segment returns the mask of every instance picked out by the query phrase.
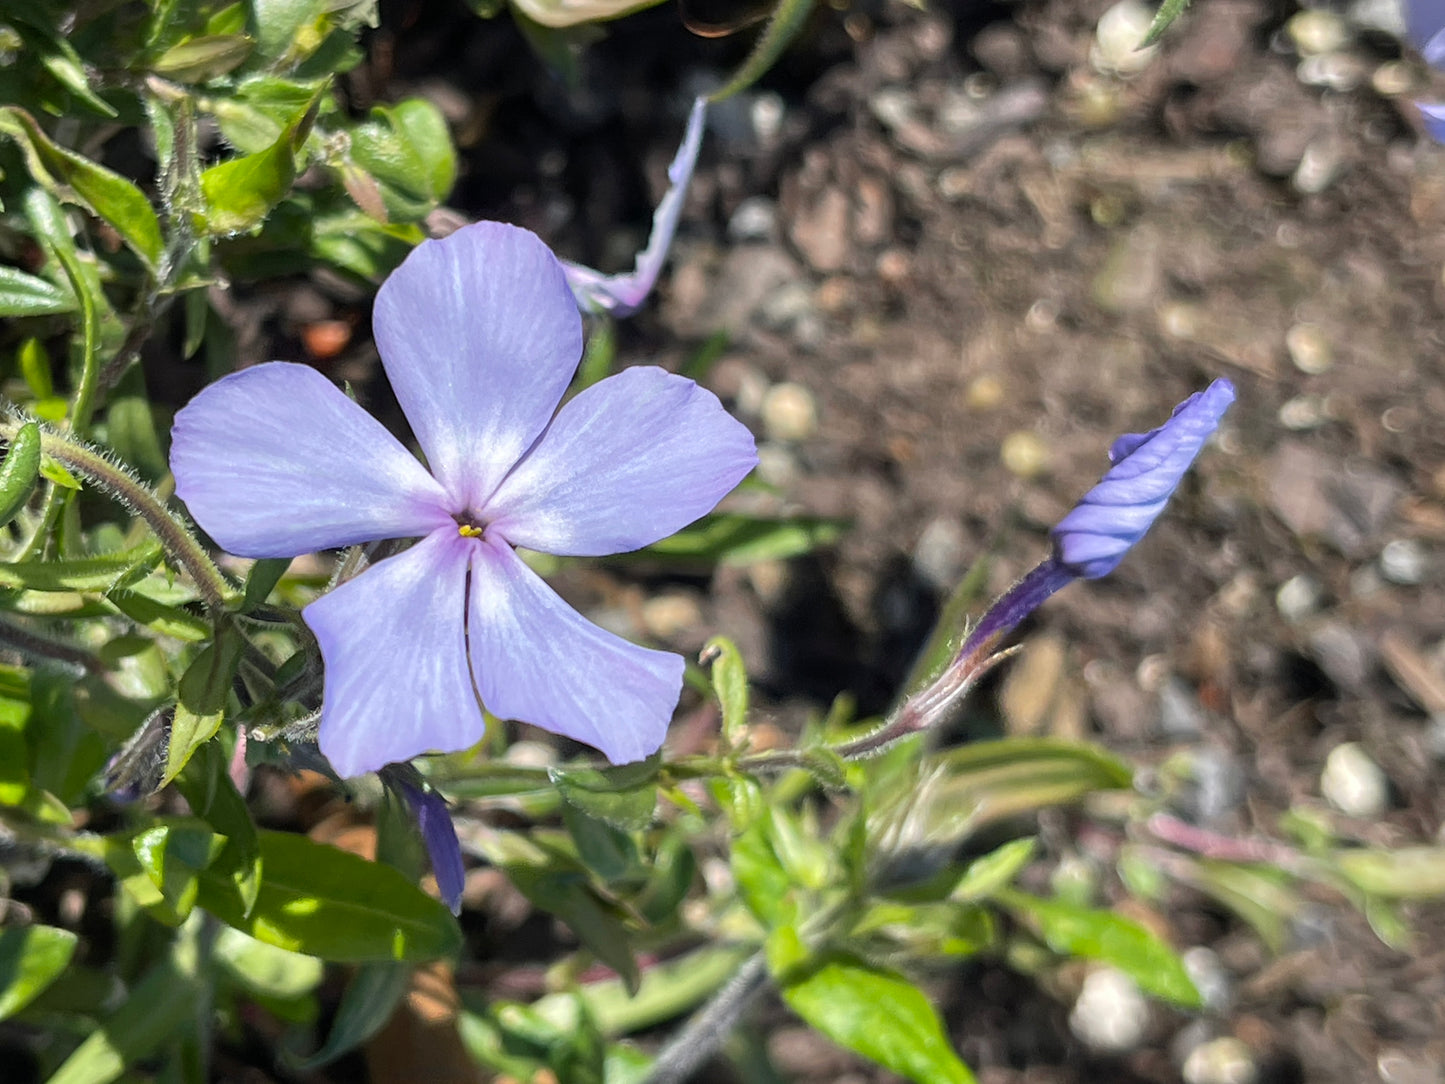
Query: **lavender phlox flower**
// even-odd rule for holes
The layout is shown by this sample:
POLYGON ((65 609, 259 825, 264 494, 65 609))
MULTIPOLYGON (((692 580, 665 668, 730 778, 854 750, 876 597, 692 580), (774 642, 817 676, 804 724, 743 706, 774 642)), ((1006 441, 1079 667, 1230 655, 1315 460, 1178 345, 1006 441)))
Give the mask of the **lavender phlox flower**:
POLYGON ((617 317, 629 316, 640 308, 652 290, 666 258, 684 202, 686 191, 695 167, 701 143, 707 99, 699 96, 693 102, 682 143, 667 171, 670 185, 655 211, 647 247, 638 255, 632 272, 607 276, 588 267, 562 260, 563 268, 578 305, 586 313, 608 313, 617 317))
POLYGON ((436 792, 404 780, 398 780, 396 785, 406 799, 416 820, 420 834, 427 851, 440 896, 455 915, 460 913, 465 874, 462 855, 456 831, 445 802, 436 792))
POLYGON ((961 695, 992 665, 994 646, 1055 592, 1077 579, 1102 577, 1115 569, 1129 549, 1147 533, 1235 398, 1233 383, 1222 377, 1178 405, 1166 423, 1144 434, 1124 434, 1109 448, 1110 470, 1051 532, 1055 552, 1006 591, 983 616, 939 678, 915 697, 914 709, 920 730, 961 695))
POLYGON ((219 545, 238 556, 280 557, 386 539, 422 539, 310 603, 302 615, 318 639, 325 666, 319 745, 340 776, 352 776, 429 751, 467 749, 484 733, 483 705, 496 717, 522 720, 596 747, 616 764, 642 759, 660 746, 682 685, 683 659, 632 644, 583 619, 531 572, 514 547, 567 556, 597 556, 637 549, 669 535, 710 510, 757 462, 754 440, 709 391, 656 367, 634 367, 591 386, 556 411, 582 352, 581 318, 556 256, 531 232, 496 223, 480 223, 416 247, 375 298, 374 332, 384 369, 430 467, 424 467, 385 428, 313 368, 276 361, 232 374, 205 389, 176 416, 171 457, 179 497, 219 545))

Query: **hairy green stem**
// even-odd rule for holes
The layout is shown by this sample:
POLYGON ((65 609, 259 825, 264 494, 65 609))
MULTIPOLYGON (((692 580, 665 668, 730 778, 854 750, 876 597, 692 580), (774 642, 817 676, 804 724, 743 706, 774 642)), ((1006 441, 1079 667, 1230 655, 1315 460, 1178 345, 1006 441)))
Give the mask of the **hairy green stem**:
POLYGON ((768 979, 766 957, 760 950, 745 962, 703 1009, 694 1015, 660 1052, 643 1084, 684 1084, 715 1054, 735 1028, 749 1005, 766 988, 768 979))
POLYGON ((82 648, 46 637, 6 621, 0 620, 0 645, 5 645, 28 657, 48 659, 67 664, 88 673, 98 673, 109 668, 99 657, 82 648))
MULTIPOLYGON (((176 566, 189 575, 208 607, 218 611, 224 609, 236 590, 225 578, 187 526, 168 510, 155 494, 128 469, 112 461, 99 451, 70 437, 41 428, 42 451, 74 473, 81 476, 122 504, 147 523, 176 566)), ((11 440, 25 419, 14 414, 0 422, 0 438, 11 440)))

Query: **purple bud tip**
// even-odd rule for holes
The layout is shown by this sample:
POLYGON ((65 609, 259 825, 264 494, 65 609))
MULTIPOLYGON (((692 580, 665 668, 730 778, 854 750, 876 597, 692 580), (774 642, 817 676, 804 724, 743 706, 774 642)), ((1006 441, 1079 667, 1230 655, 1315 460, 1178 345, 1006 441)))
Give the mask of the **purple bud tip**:
POLYGON ((440 895, 454 915, 459 914, 464 883, 464 866, 458 838, 444 800, 433 791, 426 791, 403 781, 400 786, 411 806, 430 859, 440 895))
POLYGON ((1057 562, 1082 578, 1097 578, 1110 573, 1151 527, 1236 396, 1232 382, 1222 378, 1180 403, 1166 423, 1144 434, 1127 434, 1116 440, 1109 453, 1113 465, 1103 478, 1052 531, 1057 562))
POLYGON ((1445 144, 1445 103, 1436 103, 1419 101, 1414 104, 1419 112, 1427 134, 1438 143, 1445 144))

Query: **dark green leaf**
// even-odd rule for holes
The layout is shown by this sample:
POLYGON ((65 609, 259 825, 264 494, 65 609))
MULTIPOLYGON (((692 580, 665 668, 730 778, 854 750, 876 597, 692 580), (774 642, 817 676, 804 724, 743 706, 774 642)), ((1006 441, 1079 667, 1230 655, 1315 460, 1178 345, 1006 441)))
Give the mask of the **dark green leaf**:
POLYGON ((198 904, 225 922, 268 944, 338 962, 398 961, 417 962, 453 955, 461 946, 460 932, 449 910, 395 870, 295 834, 266 831, 259 833, 263 880, 254 908, 246 915, 230 877, 203 876, 198 904))
POLYGON ((199 890, 199 876, 220 854, 226 843, 225 838, 198 824, 187 823, 158 826, 142 831, 131 842, 141 867, 158 890, 170 910, 181 919, 187 917, 194 906, 199 890))
POLYGON ((250 29, 256 40, 259 54, 269 60, 280 59, 293 49, 302 30, 318 22, 333 5, 327 0, 249 0, 251 14, 250 29))
POLYGON ((75 949, 77 939, 74 933, 49 926, 16 926, 0 930, 0 1021, 10 1017, 27 1005, 65 970, 75 949))
POLYGON ((73 295, 45 279, 30 275, 10 266, 0 266, 0 317, 22 317, 66 313, 76 311, 78 305, 73 295))
POLYGON ((118 112, 92 90, 79 55, 66 39, 48 28, 41 29, 31 25, 28 44, 37 54, 42 64, 50 74, 90 110, 104 118, 115 118, 118 112))
MULTIPOLYGON (((950 1045, 944 1026, 926 995, 902 977, 841 954, 814 963, 774 970, 784 999, 807 1023, 838 1044, 920 1084, 973 1084, 975 1078, 950 1045)), ((769 961, 772 967, 776 951, 770 940, 769 961)))
POLYGON ((1175 951, 1166 943, 1141 925, 1114 913, 1031 896, 1011 890, 995 892, 995 898, 1035 926, 1042 937, 1055 952, 1104 962, 1127 974, 1142 990, 1190 1009, 1203 1005, 1199 993, 1175 951))
POLYGON ((262 872, 258 833, 244 798, 231 778, 226 757, 219 742, 208 742, 197 749, 175 780, 177 788, 186 799, 193 813, 227 838, 225 849, 212 865, 215 870, 230 873, 243 906, 248 911, 253 907, 260 887, 262 872))
POLYGON ((35 423, 30 422, 21 426, 0 463, 0 526, 8 525, 25 506, 38 480, 41 461, 41 440, 39 430, 35 423))
POLYGON ((163 248, 163 242, 159 222, 150 202, 136 186, 122 176, 53 143, 29 114, 15 107, 0 107, 0 131, 11 136, 23 150, 32 178, 64 198, 66 194, 112 225, 151 271, 159 264, 163 248))
POLYGON ((315 1054, 297 1063, 294 1068, 299 1072, 309 1072, 328 1064, 372 1037, 390 1018, 407 989, 412 969, 407 964, 385 961, 364 964, 358 968, 342 996, 336 1015, 324 1044, 315 1054))
POLYGON ((607 823, 590 815, 571 803, 563 803, 563 821, 577 848, 578 855, 583 864, 604 882, 617 881, 639 869, 637 850, 630 837, 607 823))
POLYGON ((263 605, 290 565, 290 560, 285 558, 269 558, 259 560, 254 564, 247 575, 240 612, 249 613, 263 605))
POLYGON ((656 779, 660 758, 655 755, 646 760, 630 764, 603 769, 549 769, 548 775, 565 802, 592 817, 621 831, 639 830, 651 823, 656 804, 656 779))
POLYGON ((597 959, 613 969, 623 978, 629 990, 635 992, 639 979, 639 969, 633 954, 627 929, 616 912, 596 896, 577 873, 540 867, 524 862, 512 862, 504 867, 515 886, 537 906, 559 917, 597 959))
POLYGON ((209 621, 178 607, 157 600, 137 590, 113 589, 107 593, 106 599, 120 612, 139 624, 147 627, 159 634, 191 642, 201 642, 210 638, 213 630, 209 621))
MULTIPOLYGON (((456 175, 455 155, 446 121, 436 106, 423 99, 408 99, 392 107, 379 106, 373 109, 368 120, 351 131, 350 161, 380 184, 380 195, 390 220, 417 221, 449 194, 456 175)), ((375 218, 375 210, 359 198, 357 203, 375 218)))

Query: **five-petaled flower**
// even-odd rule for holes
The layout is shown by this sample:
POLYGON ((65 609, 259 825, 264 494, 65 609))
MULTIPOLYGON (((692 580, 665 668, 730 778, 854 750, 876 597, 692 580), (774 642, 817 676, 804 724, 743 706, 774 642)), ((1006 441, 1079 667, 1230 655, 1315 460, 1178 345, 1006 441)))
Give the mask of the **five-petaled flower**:
POLYGON ((318 639, 325 666, 320 746, 340 775, 351 776, 428 751, 466 749, 483 735, 482 705, 496 717, 522 720, 594 746, 616 764, 644 758, 660 747, 680 690, 684 661, 675 654, 635 646, 588 622, 553 593, 516 553, 515 546, 563 556, 599 556, 637 549, 667 536, 712 509, 757 463, 754 440, 709 391, 656 367, 630 368, 581 392, 557 411, 582 352, 581 318, 557 258, 535 235, 500 223, 480 223, 419 246, 381 287, 374 309, 374 335, 387 375, 431 470, 318 371, 277 361, 229 375, 204 390, 176 416, 171 461, 179 495, 203 528, 226 550, 245 557, 280 557, 386 539, 422 539, 309 604, 302 615, 318 639))

